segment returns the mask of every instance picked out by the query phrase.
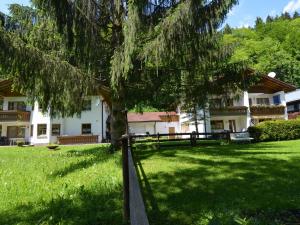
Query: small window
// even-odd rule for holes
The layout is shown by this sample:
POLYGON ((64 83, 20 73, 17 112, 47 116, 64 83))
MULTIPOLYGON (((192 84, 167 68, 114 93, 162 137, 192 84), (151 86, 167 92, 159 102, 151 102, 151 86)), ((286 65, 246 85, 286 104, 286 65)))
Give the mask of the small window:
POLYGON ((214 130, 224 130, 224 124, 223 120, 219 120, 217 121, 211 121, 211 129, 214 130))
POLYGON ((91 111, 91 100, 85 100, 84 99, 83 104, 82 110, 85 111, 91 111))
POLYGON ((30 127, 30 136, 33 137, 33 132, 34 126, 32 124, 30 127))
POLYGON ((257 98, 256 101, 257 99, 257 104, 260 105, 270 105, 270 101, 269 98, 257 98))
POLYGON ((52 127, 52 136, 60 136, 61 125, 59 124, 53 124, 52 127))
POLYGON ((281 100, 280 95, 275 95, 277 96, 273 96, 273 99, 274 105, 280 105, 281 104, 281 100))
POLYGON ((45 124, 38 124, 38 131, 37 135, 40 136, 45 136, 47 133, 47 125, 45 124))
POLYGON ((91 124, 82 124, 82 134, 91 134, 91 124))
POLYGON ((252 104, 252 100, 253 99, 249 98, 249 105, 252 106, 253 102, 252 104))
POLYGON ((25 102, 21 101, 11 101, 13 102, 8 102, 8 110, 15 110, 26 111, 26 106, 25 102))

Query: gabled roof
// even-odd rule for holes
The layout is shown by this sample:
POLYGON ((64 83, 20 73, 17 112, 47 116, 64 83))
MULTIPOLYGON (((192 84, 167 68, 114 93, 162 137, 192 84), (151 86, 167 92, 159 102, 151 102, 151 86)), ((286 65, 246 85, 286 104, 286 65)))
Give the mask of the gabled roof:
POLYGON ((136 113, 132 113, 132 112, 127 114, 128 122, 164 122, 179 121, 179 117, 176 112, 152 112, 136 113))
POLYGON ((291 92, 296 90, 296 88, 295 86, 285 82, 279 80, 275 78, 270 77, 266 75, 262 77, 258 84, 255 85, 250 87, 248 91, 250 93, 260 93, 273 94, 277 92, 283 91, 286 93, 291 92))

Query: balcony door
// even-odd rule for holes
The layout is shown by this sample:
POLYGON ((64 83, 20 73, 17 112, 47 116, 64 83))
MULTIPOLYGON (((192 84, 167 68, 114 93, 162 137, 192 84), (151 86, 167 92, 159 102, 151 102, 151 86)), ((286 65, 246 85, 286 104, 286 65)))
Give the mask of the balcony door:
POLYGON ((25 138, 25 127, 15 126, 8 126, 7 129, 7 137, 10 138, 25 138))

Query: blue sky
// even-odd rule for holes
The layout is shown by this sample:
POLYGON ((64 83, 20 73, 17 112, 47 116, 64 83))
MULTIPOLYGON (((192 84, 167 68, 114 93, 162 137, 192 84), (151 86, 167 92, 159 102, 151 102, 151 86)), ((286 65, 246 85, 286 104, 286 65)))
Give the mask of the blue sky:
MULTIPOLYGON (((273 15, 280 14, 284 11, 289 11, 287 12, 293 13, 296 11, 300 11, 300 0, 240 0, 240 4, 234 7, 229 14, 226 23, 227 23, 234 27, 253 26, 254 23, 257 16, 261 16, 264 20, 268 15, 273 15)), ((0 0, 0 11, 8 13, 7 6, 9 4, 16 3, 26 5, 30 5, 30 0, 0 0)))

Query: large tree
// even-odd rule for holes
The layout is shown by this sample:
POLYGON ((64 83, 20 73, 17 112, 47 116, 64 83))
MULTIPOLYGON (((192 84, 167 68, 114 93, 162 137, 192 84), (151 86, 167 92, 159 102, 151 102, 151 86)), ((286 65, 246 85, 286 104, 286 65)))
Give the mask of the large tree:
MULTIPOLYGON (((111 128, 112 144, 116 145, 119 138, 125 131, 125 120, 124 109, 140 104, 152 105, 161 108, 173 108, 181 99, 182 81, 195 72, 201 71, 211 64, 212 59, 210 50, 216 43, 215 33, 224 20, 229 10, 236 4, 238 0, 91 0, 32 0, 33 4, 42 14, 42 18, 54 17, 58 29, 67 51, 67 55, 51 54, 41 47, 20 39, 17 34, 0 30, 0 70, 6 74, 10 74, 16 85, 25 93, 40 101, 44 110, 51 106, 52 114, 70 115, 80 112, 83 98, 90 93, 98 91, 106 96, 111 104, 111 111, 112 115, 111 128)), ((223 55, 222 51, 213 54, 223 55)))

